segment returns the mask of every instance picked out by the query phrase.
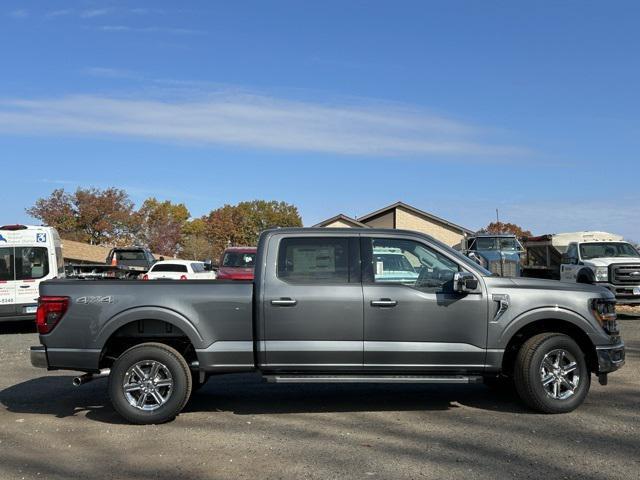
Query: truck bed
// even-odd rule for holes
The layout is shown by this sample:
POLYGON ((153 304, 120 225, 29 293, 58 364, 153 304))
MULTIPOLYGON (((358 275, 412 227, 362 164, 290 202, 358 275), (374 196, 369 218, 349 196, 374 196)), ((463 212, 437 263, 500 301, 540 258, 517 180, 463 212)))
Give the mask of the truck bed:
POLYGON ((223 370, 252 369, 254 364, 252 315, 253 305, 253 283, 221 280, 190 280, 184 281, 162 280, 149 281, 129 280, 54 280, 41 283, 40 296, 69 296, 69 307, 59 324, 50 333, 41 336, 42 345, 46 345, 49 364, 52 368, 67 368, 85 364, 87 371, 99 370, 103 345, 121 331, 151 339, 155 336, 186 336, 194 347, 201 368, 207 370, 223 370), (156 330, 159 324, 158 320, 164 320, 176 327, 170 332, 156 330))

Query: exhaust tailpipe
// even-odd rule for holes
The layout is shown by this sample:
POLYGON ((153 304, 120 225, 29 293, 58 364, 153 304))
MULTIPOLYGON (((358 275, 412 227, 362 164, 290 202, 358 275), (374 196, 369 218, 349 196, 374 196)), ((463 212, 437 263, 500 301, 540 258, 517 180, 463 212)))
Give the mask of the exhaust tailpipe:
POLYGON ((110 374, 110 369, 101 369, 97 374, 90 373, 86 373, 80 376, 75 377, 72 381, 73 385, 77 387, 87 383, 97 378, 105 377, 110 374))

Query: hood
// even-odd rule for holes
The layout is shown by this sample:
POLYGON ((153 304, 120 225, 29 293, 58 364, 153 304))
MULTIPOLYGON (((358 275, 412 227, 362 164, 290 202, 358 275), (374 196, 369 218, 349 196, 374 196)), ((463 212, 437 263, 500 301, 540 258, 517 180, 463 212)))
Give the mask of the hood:
POLYGON ((640 267, 640 257, 604 257, 602 258, 595 258, 582 261, 586 265, 590 265, 598 267, 607 267, 612 264, 630 264, 634 265, 636 264, 640 267))
MULTIPOLYGON (((528 289, 548 290, 553 291, 584 292, 599 294, 605 293, 608 297, 613 295, 606 288, 594 285, 578 283, 570 283, 553 280, 530 278, 515 277, 513 278, 501 278, 500 286, 506 287, 528 289), (509 282, 511 285, 505 285, 504 282, 509 282)), ((499 277, 486 277, 490 281, 499 277)))

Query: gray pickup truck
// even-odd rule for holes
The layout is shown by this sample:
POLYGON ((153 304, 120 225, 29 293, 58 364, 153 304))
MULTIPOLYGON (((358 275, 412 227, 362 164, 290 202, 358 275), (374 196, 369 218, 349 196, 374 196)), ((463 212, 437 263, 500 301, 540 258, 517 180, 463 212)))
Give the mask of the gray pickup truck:
POLYGON ((80 385, 98 376, 108 376, 108 390, 114 408, 129 422, 142 424, 168 422, 181 412, 193 390, 215 374, 258 371, 271 382, 498 383, 502 381, 514 385, 523 401, 532 408, 547 413, 569 412, 580 405, 589 391, 592 373, 605 385, 609 373, 623 366, 625 353, 616 319, 613 294, 603 288, 548 280, 496 277, 463 255, 427 236, 409 231, 365 229, 279 229, 265 232, 260 236, 254 281, 112 281, 52 280, 41 284, 37 321, 42 345, 31 348, 31 363, 37 367, 83 371, 73 382, 80 385))

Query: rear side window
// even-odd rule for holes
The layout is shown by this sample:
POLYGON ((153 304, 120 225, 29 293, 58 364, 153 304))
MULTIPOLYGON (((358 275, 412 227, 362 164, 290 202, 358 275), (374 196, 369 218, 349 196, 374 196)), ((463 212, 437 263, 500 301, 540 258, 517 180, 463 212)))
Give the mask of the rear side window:
POLYGON ((187 273, 187 266, 179 264, 156 264, 153 268, 152 272, 168 272, 187 273))
POLYGON ((305 238, 286 238, 281 241, 279 246, 277 274, 279 278, 289 282, 298 283, 349 283, 349 238, 311 237, 305 238))
POLYGON ((48 275, 49 271, 48 249, 43 247, 15 247, 15 278, 18 280, 26 280, 39 279, 48 275))
POLYGON ((201 273, 205 272, 204 264, 200 263, 191 263, 191 267, 194 273, 201 273))
POLYGON ((13 265, 14 264, 13 257, 13 248, 0 248, 0 281, 5 281, 14 280, 13 265))

